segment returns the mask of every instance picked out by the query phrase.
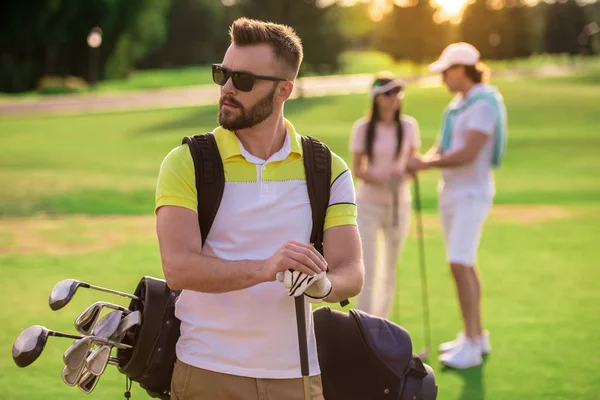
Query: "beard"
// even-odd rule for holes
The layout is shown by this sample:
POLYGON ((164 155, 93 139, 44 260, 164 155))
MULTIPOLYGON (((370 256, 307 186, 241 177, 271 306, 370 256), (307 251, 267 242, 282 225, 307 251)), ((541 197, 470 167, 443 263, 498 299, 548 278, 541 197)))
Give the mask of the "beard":
POLYGON ((254 105, 248 109, 236 99, 230 96, 225 96, 220 99, 219 105, 218 122, 224 128, 230 131, 240 130, 250 128, 262 122, 272 114, 274 108, 273 101, 277 85, 270 92, 263 97, 254 105), (233 110, 223 108, 224 101, 236 106, 240 113, 237 113, 233 110))

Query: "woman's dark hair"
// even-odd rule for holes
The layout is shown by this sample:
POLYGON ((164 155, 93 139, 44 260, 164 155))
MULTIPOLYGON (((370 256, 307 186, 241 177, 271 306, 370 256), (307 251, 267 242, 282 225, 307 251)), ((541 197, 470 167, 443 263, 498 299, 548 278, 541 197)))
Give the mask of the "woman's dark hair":
POLYGON ((464 68, 466 77, 467 77, 476 84, 488 81, 489 74, 489 70, 487 66, 480 62, 475 65, 465 65, 464 68))
MULTIPOLYGON (((373 159, 373 146, 376 134, 376 124, 380 119, 379 108, 376 100, 376 96, 373 96, 372 105, 370 117, 367 126, 365 138, 365 147, 369 164, 373 159)), ((397 141, 395 158, 399 156, 402 147, 403 135, 403 126, 400 119, 402 106, 401 103, 394 116, 397 126, 397 141)), ((373 85, 382 86, 392 81, 392 78, 386 78, 377 78, 373 85)))

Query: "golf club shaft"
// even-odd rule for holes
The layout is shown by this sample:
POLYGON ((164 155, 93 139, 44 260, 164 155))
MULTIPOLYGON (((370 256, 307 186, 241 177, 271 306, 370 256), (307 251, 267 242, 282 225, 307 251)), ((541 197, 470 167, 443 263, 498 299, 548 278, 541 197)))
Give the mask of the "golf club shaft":
POLYGON ((137 296, 130 294, 110 289, 97 286, 86 283, 82 283, 81 286, 83 287, 92 289, 104 292, 118 295, 136 300, 141 300, 137 296))
POLYGON ((425 261, 424 240, 421 201, 418 175, 415 175, 414 181, 415 191, 415 199, 417 215, 417 223, 421 269, 421 280, 422 294, 424 333, 425 337, 426 349, 429 350, 431 345, 430 332, 428 298, 428 288, 425 261))
POLYGON ((112 341, 104 338, 93 336, 84 336, 72 335, 56 331, 48 331, 49 336, 61 337, 65 338, 78 339, 91 338, 94 342, 108 345, 124 349, 132 349, 133 347, 125 344, 112 341))
POLYGON ((297 323, 298 338, 300 358, 301 373, 303 381, 304 400, 312 400, 312 395, 310 389, 309 367, 308 358, 306 327, 305 314, 304 295, 295 297, 295 307, 297 323))
POLYGON ((80 339, 84 338, 84 336, 74 335, 64 333, 56 331, 48 331, 48 335, 51 336, 67 338, 76 339, 80 339))
POLYGON ((392 192, 392 202, 393 200, 392 209, 392 224, 394 228, 398 227, 399 221, 399 214, 398 216, 399 210, 398 211, 399 192, 397 186, 392 192))

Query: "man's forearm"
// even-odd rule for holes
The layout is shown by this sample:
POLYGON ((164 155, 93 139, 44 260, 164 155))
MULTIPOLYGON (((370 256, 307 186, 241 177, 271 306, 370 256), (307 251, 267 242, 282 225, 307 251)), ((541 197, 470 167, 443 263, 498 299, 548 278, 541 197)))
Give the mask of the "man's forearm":
POLYGON ((327 277, 331 281, 332 287, 332 291, 324 300, 325 302, 334 303, 354 297, 359 294, 362 289, 364 276, 362 262, 358 261, 350 261, 337 266, 327 273, 327 277))
POLYGON ((238 261, 229 261, 205 255, 195 251, 190 251, 183 255, 179 255, 170 259, 163 258, 163 268, 168 285, 172 289, 183 289, 209 293, 221 293, 244 289, 269 280, 265 275, 264 265, 265 261, 242 260, 238 261))
POLYGON ((431 167, 442 168, 455 167, 466 164, 473 161, 473 158, 471 153, 465 149, 463 149, 447 155, 436 155, 432 156, 428 159, 424 160, 423 162, 427 168, 433 168, 431 167))

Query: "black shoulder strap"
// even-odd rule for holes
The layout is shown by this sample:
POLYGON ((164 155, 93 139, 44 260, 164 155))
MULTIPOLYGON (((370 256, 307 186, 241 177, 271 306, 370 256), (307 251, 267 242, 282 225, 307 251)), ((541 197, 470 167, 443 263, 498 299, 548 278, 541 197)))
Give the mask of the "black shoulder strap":
MULTIPOLYGON (((322 255, 323 253, 323 244, 324 226, 327 209, 329 205, 331 182, 331 152, 329 148, 318 140, 309 136, 302 136, 304 165, 309 198, 311 204, 313 224, 310 241, 322 255)), ((349 304, 348 300, 344 300, 340 303, 342 307, 349 304)))
POLYGON ((331 175, 331 154, 330 150, 327 146, 316 139, 309 136, 302 136, 304 163, 308 193, 311 205, 313 225, 310 240, 320 253, 323 254, 323 232, 326 213, 329 204, 331 175))
POLYGON ((222 199, 225 183, 223 163, 213 134, 209 133, 183 137, 182 144, 188 144, 191 153, 195 168, 196 184, 198 203, 198 217, 202 238, 202 245, 204 245, 220 205, 222 199))

